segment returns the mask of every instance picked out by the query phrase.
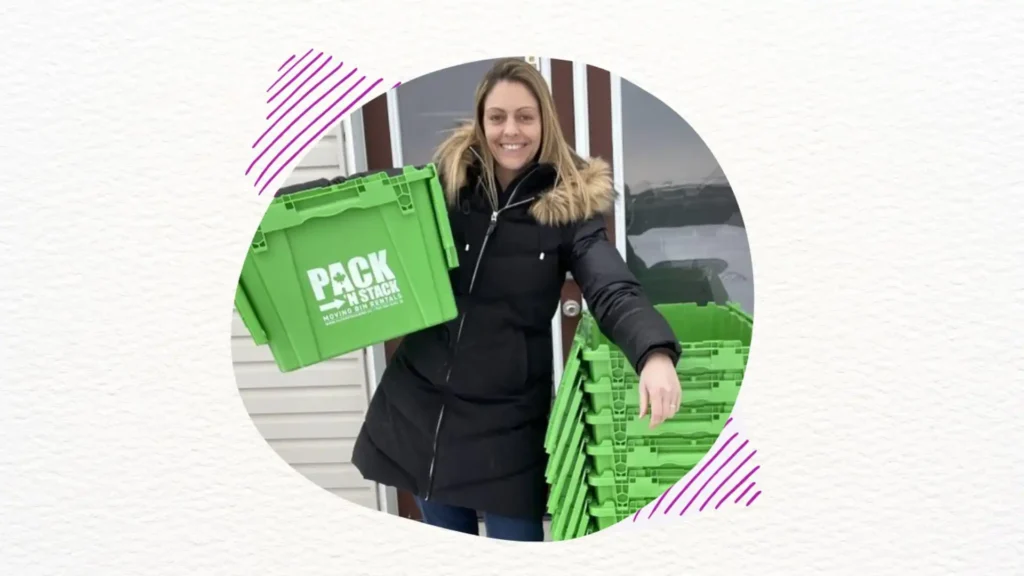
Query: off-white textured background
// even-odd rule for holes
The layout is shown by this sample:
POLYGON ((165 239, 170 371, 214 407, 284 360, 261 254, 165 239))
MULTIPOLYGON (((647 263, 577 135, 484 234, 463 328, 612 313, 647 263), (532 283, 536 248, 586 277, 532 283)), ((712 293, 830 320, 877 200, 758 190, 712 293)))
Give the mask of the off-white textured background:
POLYGON ((635 574, 1024 574, 1022 430, 1024 233, 1021 5, 1017 2, 701 2, 521 1, 513 2, 251 1, 99 2, 12 2, 0 20, 3 207, 0 211, 0 575, 453 575, 630 573, 635 574), (229 310, 243 249, 265 206, 242 173, 266 111, 261 96, 284 56, 316 47, 392 82, 481 57, 525 53, 580 60, 617 72, 666 101, 702 134, 727 173, 744 210, 757 279, 757 329, 743 397, 744 427, 759 449, 761 499, 749 509, 734 507, 652 530, 617 530, 565 544, 517 545, 454 535, 356 507, 312 485, 275 455, 254 428, 237 395, 228 346, 229 310))

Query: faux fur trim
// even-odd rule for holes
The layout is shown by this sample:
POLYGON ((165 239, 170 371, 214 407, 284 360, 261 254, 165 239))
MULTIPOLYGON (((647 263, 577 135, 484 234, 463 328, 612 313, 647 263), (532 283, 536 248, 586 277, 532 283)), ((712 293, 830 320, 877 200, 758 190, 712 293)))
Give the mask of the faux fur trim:
MULTIPOLYGON (((549 190, 542 192, 539 198, 530 206, 530 212, 540 224, 555 226, 578 222, 609 212, 613 207, 616 194, 614 189, 611 169, 607 162, 599 158, 584 159, 579 169, 583 186, 571 188, 561 181, 549 190)), ((477 159, 471 148, 476 142, 472 125, 467 123, 452 131, 437 150, 435 161, 440 172, 442 185, 449 205, 456 205, 459 193, 467 184, 469 168, 477 159)))

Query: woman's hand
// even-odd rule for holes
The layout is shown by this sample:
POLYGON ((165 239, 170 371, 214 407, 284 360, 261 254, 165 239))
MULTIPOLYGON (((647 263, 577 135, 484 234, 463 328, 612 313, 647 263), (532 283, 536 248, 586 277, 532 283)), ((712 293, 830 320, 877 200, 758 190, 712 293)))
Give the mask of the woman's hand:
POLYGON ((648 412, 648 405, 651 413, 650 428, 654 428, 677 413, 681 399, 681 388, 674 364, 669 356, 660 352, 654 352, 644 365, 640 375, 639 390, 640 398, 639 417, 643 418, 648 412))

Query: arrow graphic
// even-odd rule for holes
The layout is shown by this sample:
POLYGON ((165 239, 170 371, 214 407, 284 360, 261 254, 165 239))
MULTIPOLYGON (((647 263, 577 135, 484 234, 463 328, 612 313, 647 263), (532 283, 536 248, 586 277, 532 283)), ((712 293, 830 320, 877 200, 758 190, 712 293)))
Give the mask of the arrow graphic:
POLYGON ((341 299, 336 299, 332 301, 324 304, 319 307, 320 311, 323 312, 331 310, 336 310, 340 309, 346 305, 345 301, 341 299))

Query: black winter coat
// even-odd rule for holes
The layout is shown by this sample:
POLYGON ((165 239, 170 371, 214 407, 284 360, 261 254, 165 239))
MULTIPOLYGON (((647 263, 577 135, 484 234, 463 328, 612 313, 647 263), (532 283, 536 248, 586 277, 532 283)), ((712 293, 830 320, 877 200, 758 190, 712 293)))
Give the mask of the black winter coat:
POLYGON ((402 489, 426 499, 500 515, 529 518, 542 518, 546 503, 544 436, 552 403, 553 366, 551 320, 558 307, 566 271, 571 272, 601 330, 620 346, 638 372, 649 354, 659 348, 678 361, 680 348, 667 322, 650 304, 605 233, 604 214, 612 207, 614 198, 609 167, 599 159, 592 159, 581 169, 586 188, 578 193, 556 183, 554 167, 535 163, 498 195, 501 208, 495 214, 483 192, 476 157, 469 148, 470 132, 466 128, 452 135, 462 164, 457 174, 443 174, 453 235, 460 252, 460 266, 450 274, 459 313, 453 321, 405 336, 385 370, 355 444, 352 461, 366 479, 402 489))

